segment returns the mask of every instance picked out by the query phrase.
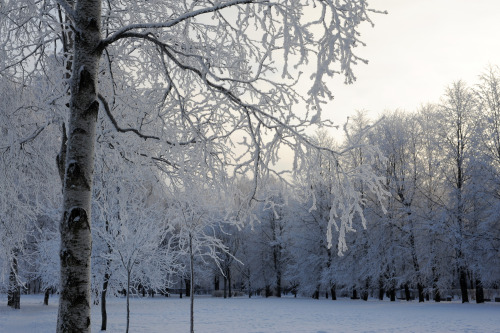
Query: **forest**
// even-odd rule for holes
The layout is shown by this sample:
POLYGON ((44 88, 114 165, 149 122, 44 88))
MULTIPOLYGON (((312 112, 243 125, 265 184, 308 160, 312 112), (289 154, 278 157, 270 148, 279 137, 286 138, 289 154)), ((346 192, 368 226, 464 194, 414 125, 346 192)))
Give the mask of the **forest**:
POLYGON ((376 120, 360 109, 341 126, 322 118, 323 107, 333 97, 325 78, 337 75, 350 84, 356 79, 352 68, 367 61, 356 54, 356 47, 364 46, 357 29, 361 23, 373 24, 371 17, 385 14, 362 1, 344 0, 341 5, 322 1, 254 1, 139 1, 131 3, 93 0, 2 1, 0 12, 0 294, 8 294, 8 306, 19 310, 23 294, 45 294, 45 305, 54 294, 59 296, 58 332, 90 330, 90 304, 102 307, 102 329, 106 330, 106 300, 112 297, 126 297, 128 332, 129 297, 193 297, 196 293, 226 298, 237 296, 336 298, 441 301, 460 299, 462 303, 495 301, 500 294, 500 68, 492 64, 479 74, 478 82, 451 81, 438 100, 412 111, 388 109, 376 120), (282 161, 291 160, 291 166, 283 167, 282 161))

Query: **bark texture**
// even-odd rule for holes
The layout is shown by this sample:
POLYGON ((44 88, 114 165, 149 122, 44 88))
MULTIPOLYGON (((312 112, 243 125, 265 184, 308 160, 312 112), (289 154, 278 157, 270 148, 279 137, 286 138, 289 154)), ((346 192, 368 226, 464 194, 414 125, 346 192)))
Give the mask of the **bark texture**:
POLYGON ((91 232, 91 203, 94 157, 94 147, 97 117, 99 106, 97 99, 97 77, 100 54, 99 47, 100 40, 101 0, 81 0, 76 2, 76 6, 73 14, 74 38, 73 61, 72 65, 70 111, 63 191, 63 215, 60 223, 61 243, 60 253, 61 265, 61 287, 57 327, 57 332, 90 332, 90 307, 91 303, 90 286, 90 263, 92 243, 91 232))

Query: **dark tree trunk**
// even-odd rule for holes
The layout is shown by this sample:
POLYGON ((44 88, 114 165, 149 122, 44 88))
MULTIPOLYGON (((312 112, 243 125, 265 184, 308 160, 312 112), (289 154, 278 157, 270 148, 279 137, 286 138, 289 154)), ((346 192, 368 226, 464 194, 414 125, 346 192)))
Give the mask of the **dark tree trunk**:
POLYGON ((276 295, 274 296, 281 297, 282 290, 281 281, 281 271, 278 270, 276 278, 276 295))
POLYGON ((216 290, 216 291, 220 289, 220 280, 218 275, 215 275, 214 280, 214 290, 216 290))
POLYGON ((228 284, 228 297, 231 298, 232 296, 232 287, 231 272, 229 267, 227 268, 228 284))
POLYGON ((44 293, 44 305, 48 305, 50 293, 50 289, 52 288, 46 288, 45 292, 44 293))
POLYGON ((434 294, 434 301, 436 302, 440 302, 441 300, 440 291, 437 289, 435 289, 434 294))
POLYGON ((461 293, 462 299, 462 303, 467 303, 469 302, 467 284, 467 280, 466 271, 464 268, 460 268, 459 274, 460 284, 461 293))
POLYGON ((107 328, 107 317, 106 302, 107 286, 108 288, 109 274, 105 272, 104 280, 102 288, 101 297, 101 319, 102 317, 101 326, 101 331, 105 331, 107 328))
POLYGON ((130 332, 129 331, 130 315, 129 295, 130 297, 130 280, 131 272, 130 269, 127 273, 127 286, 126 305, 126 310, 127 314, 126 321, 126 333, 130 332))
POLYGON ((14 309, 20 309, 20 305, 21 289, 17 279, 18 269, 17 258, 14 256, 9 277, 8 301, 8 305, 14 309))
POLYGON ((190 297, 191 293, 190 287, 191 283, 190 284, 190 279, 184 279, 185 287, 185 291, 186 289, 185 293, 186 297, 190 297))
POLYGON ((405 283, 404 286, 405 297, 406 301, 410 301, 411 299, 411 297, 408 283, 405 283))
POLYGON ((224 276, 223 283, 224 287, 224 291, 223 296, 225 298, 227 298, 227 276, 224 276))
POLYGON ((331 298, 333 300, 337 300, 336 293, 336 285, 334 285, 336 284, 332 285, 331 290, 330 288, 331 298))
POLYGON ((440 302, 441 300, 440 292, 438 288, 437 281, 438 283, 438 278, 436 274, 435 273, 435 267, 432 268, 432 269, 434 277, 433 286, 434 293, 434 297, 433 298, 435 302, 440 302))
POLYGON ((358 290, 354 288, 353 291, 352 295, 352 299, 359 299, 357 291, 358 290))
MULTIPOLYGON (((250 299, 252 296, 252 294, 251 281, 249 277, 248 282, 248 293, 250 299)), ((250 274, 249 275, 250 277, 250 274)))
POLYGON ((382 278, 380 278, 379 281, 379 292, 378 297, 380 301, 381 299, 381 302, 384 298, 384 294, 385 292, 382 278))
POLYGON ((362 299, 365 301, 369 300, 368 299, 369 294, 370 278, 367 278, 365 282, 365 287, 362 293, 362 299))
POLYGON ((389 290, 390 301, 392 302, 395 302, 396 298, 396 292, 394 287, 390 287, 392 288, 389 290))
POLYGON ((422 284, 420 283, 418 283, 417 286, 418 292, 419 302, 424 302, 425 300, 424 289, 422 284))
POLYGON ((270 285, 266 285, 265 288, 265 297, 267 298, 271 296, 272 296, 271 288, 270 285))
POLYGON ((480 279, 476 279, 476 303, 484 303, 484 291, 482 283, 480 279))

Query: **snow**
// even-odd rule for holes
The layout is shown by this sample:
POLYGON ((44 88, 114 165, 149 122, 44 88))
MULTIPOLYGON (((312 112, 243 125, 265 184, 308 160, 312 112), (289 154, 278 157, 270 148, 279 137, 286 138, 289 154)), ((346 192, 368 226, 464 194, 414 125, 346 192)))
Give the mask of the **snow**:
MULTIPOLYGON (((470 304, 462 304, 458 301, 437 303, 431 302, 424 303, 399 301, 395 302, 372 300, 366 302, 359 300, 341 299, 334 301, 324 299, 316 300, 305 298, 234 298, 228 299, 198 296, 195 299, 195 332, 255 333, 264 332, 295 332, 299 333, 352 332, 500 332, 500 303, 470 304)), ((189 332, 189 299, 185 298, 157 296, 153 298, 131 298, 131 332, 189 332)), ((57 297, 50 297, 49 306, 43 306, 43 295, 23 295, 21 299, 21 310, 13 310, 6 306, 6 295, 0 295, 0 332, 44 333, 54 332, 57 314, 57 297)), ((108 302, 108 332, 124 332, 126 318, 125 299, 109 297, 108 302)), ((99 332, 101 319, 99 306, 92 306, 92 332, 99 332)))

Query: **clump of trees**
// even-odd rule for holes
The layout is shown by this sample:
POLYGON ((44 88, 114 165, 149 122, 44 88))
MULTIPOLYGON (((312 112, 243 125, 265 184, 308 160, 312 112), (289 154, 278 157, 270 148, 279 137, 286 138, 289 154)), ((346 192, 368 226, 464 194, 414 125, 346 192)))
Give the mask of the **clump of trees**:
MULTIPOLYGON (((252 178, 251 190, 242 201, 259 200, 260 188, 266 184, 280 148, 288 145, 296 154, 296 166, 302 165, 308 151, 321 149, 305 133, 305 128, 321 123, 321 107, 333 96, 324 79, 341 73, 348 84, 354 80, 353 65, 365 60, 356 55, 355 48, 360 44, 358 29, 362 22, 372 23, 369 14, 376 12, 364 1, 347 0, 340 3, 266 0, 188 1, 182 3, 163 1, 123 3, 97 0, 59 0, 38 2, 32 0, 23 2, 5 1, 0 9, 0 78, 18 89, 40 89, 38 114, 47 121, 34 124, 34 136, 49 129, 51 123, 62 130, 58 140, 53 140, 60 148, 57 159, 60 178, 63 198, 59 214, 60 261, 58 333, 69 330, 89 331, 90 325, 93 220, 92 213, 96 184, 95 170, 102 162, 99 148, 114 150, 123 163, 153 165, 162 171, 157 180, 169 185, 182 183, 179 178, 185 170, 203 173, 215 189, 244 175, 252 178), (303 105, 306 112, 296 110, 297 103, 303 105)), ((339 163, 338 152, 326 148, 328 158, 339 163)), ((20 138, 18 142, 29 141, 29 136, 20 138)), ((348 214, 341 226, 351 221, 348 214)), ((12 144, 1 148, 11 150, 12 144)), ((109 219, 117 218, 110 212, 109 219)), ((21 106, 27 108, 26 99, 21 106)))

